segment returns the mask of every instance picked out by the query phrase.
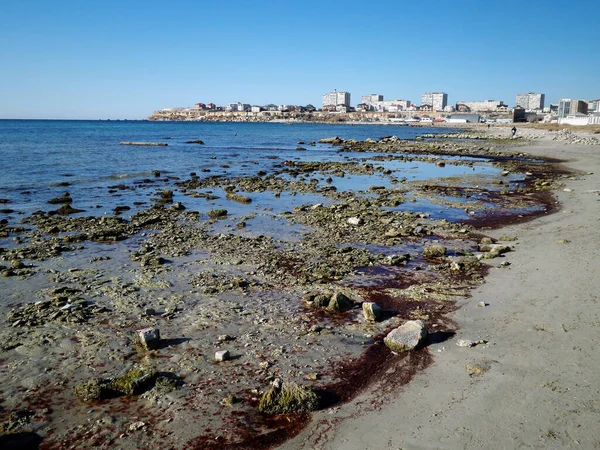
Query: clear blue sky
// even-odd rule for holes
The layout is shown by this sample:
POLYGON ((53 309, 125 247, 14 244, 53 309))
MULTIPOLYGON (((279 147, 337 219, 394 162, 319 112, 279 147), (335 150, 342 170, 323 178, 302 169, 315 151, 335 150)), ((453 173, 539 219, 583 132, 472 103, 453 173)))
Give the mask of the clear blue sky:
POLYGON ((387 99, 408 99, 419 104, 422 92, 443 91, 449 93, 449 102, 494 99, 514 105, 516 92, 545 92, 547 104, 563 97, 591 99, 600 98, 600 0, 441 1, 395 0, 368 1, 204 0, 116 0, 88 1, 76 0, 5 0, 0 3, 0 118, 143 118, 160 108, 192 105, 197 102, 268 104, 321 104, 321 94, 336 89, 351 92, 354 106, 365 93, 380 93, 387 99))

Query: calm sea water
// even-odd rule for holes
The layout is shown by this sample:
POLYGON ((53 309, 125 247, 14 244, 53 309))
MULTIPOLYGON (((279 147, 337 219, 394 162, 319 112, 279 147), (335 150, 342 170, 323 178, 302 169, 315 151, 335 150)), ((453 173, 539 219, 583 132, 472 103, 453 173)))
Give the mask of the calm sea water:
MULTIPOLYGON (((424 133, 445 131, 437 129, 390 126, 353 125, 254 123, 208 123, 186 122, 5 120, 0 120, 0 197, 11 201, 6 207, 25 213, 49 207, 46 202, 68 190, 75 201, 74 206, 81 207, 99 206, 102 211, 119 202, 106 198, 107 188, 112 185, 131 182, 136 178, 152 177, 152 172, 158 170, 164 176, 188 178, 190 171, 202 175, 201 169, 210 169, 209 175, 253 175, 259 170, 269 169, 286 159, 313 160, 343 160, 348 157, 328 145, 306 146, 307 152, 296 151, 299 141, 309 142, 332 136, 361 140, 391 135, 407 139, 424 133), (143 141, 169 143, 167 147, 120 146, 121 141, 143 141), (185 141, 202 139, 206 145, 185 144, 185 141)), ((135 200, 131 193, 129 201, 135 200)))

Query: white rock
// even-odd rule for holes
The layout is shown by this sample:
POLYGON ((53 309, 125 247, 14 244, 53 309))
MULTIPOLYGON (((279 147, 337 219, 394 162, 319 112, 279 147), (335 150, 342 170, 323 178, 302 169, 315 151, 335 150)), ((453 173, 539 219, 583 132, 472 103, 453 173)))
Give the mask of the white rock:
POLYGON ((347 219, 347 221, 349 224, 357 226, 362 224, 363 222, 364 221, 360 218, 358 217, 351 217, 347 219))
POLYGON ((412 320, 406 322, 401 326, 391 331, 384 339, 384 343, 395 353, 399 353, 412 350, 420 344, 427 336, 427 330, 423 321, 419 320, 412 320))
POLYGON ((145 328, 147 329, 138 330, 138 335, 141 343, 149 350, 158 349, 160 346, 160 334, 159 329, 155 328, 145 328))
POLYGON ((475 342, 468 340, 464 339, 461 339, 456 342, 456 344, 457 346, 462 347, 473 347, 475 344, 475 342))
POLYGON ((221 351, 217 351, 215 354, 215 360, 220 362, 225 361, 230 359, 230 352, 227 350, 223 350, 221 351))

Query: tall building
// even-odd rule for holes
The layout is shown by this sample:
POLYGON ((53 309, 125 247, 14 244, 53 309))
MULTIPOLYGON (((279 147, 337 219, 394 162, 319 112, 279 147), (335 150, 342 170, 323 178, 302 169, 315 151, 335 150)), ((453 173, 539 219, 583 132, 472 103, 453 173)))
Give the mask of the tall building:
POLYGON ((588 103, 583 100, 578 100, 563 98, 561 98, 559 102, 558 115, 559 118, 563 118, 568 115, 577 113, 584 114, 588 114, 588 103))
POLYGON ((323 107, 330 106, 346 106, 346 107, 350 106, 350 93, 341 91, 333 90, 335 91, 324 94, 322 98, 322 103, 323 107))
POLYGON ((543 110, 544 106, 545 98, 545 94, 535 93, 528 93, 524 94, 516 94, 516 106, 522 108, 526 110, 543 110))
POLYGON ((375 103, 373 102, 378 102, 383 101, 383 95, 375 94, 369 94, 367 95, 363 95, 361 98, 361 103, 369 105, 375 103))
POLYGON ((504 111, 508 109, 508 106, 501 101, 491 100, 486 100, 484 101, 466 101, 458 102, 456 107, 458 111, 465 112, 476 111, 485 112, 504 111))
POLYGON ((423 93, 421 101, 421 106, 428 105, 432 106, 432 109, 436 111, 440 111, 444 109, 447 105, 448 99, 448 94, 441 92, 434 92, 430 93, 423 93))

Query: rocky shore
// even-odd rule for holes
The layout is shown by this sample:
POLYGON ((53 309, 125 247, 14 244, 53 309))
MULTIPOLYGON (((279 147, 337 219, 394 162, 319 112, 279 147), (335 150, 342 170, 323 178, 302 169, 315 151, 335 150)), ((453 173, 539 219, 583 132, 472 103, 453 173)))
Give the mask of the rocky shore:
MULTIPOLYGON (((510 270, 509 256, 520 246, 520 237, 490 231, 505 223, 522 223, 557 210, 552 192, 572 175, 555 160, 530 155, 529 141, 471 132, 406 141, 393 136, 359 142, 330 137, 325 140, 350 158, 345 162, 283 160, 273 172, 247 177, 202 177, 195 173, 157 185, 149 206, 115 210, 113 216, 91 217, 69 206, 74 202, 69 194, 50 200, 48 208, 17 221, 9 212, 0 223, 0 264, 3 323, 0 342, 2 366, 0 443, 6 446, 40 442, 40 448, 243 448, 274 447, 300 432, 315 413, 321 418, 377 387, 386 397, 436 360, 430 348, 450 344, 459 329, 452 314, 492 270, 510 270), (399 175, 418 164, 441 170, 461 172, 418 180, 399 175), (214 208, 203 213, 185 206, 195 201, 210 203, 221 196, 228 201, 227 209, 214 208), (268 197, 284 204, 277 214, 248 209, 268 197), (268 231, 273 225, 301 230, 295 240, 268 231), (339 188, 348 177, 372 177, 373 184, 339 188), (299 195, 317 195, 325 201, 284 206, 299 195), (435 210, 453 211, 460 220, 448 220, 431 213, 435 210), (402 205, 428 205, 423 211, 402 205)), ((474 363, 468 371, 474 377, 487 372, 491 363, 474 363)), ((465 340, 465 347, 488 348, 488 338, 465 340)))

